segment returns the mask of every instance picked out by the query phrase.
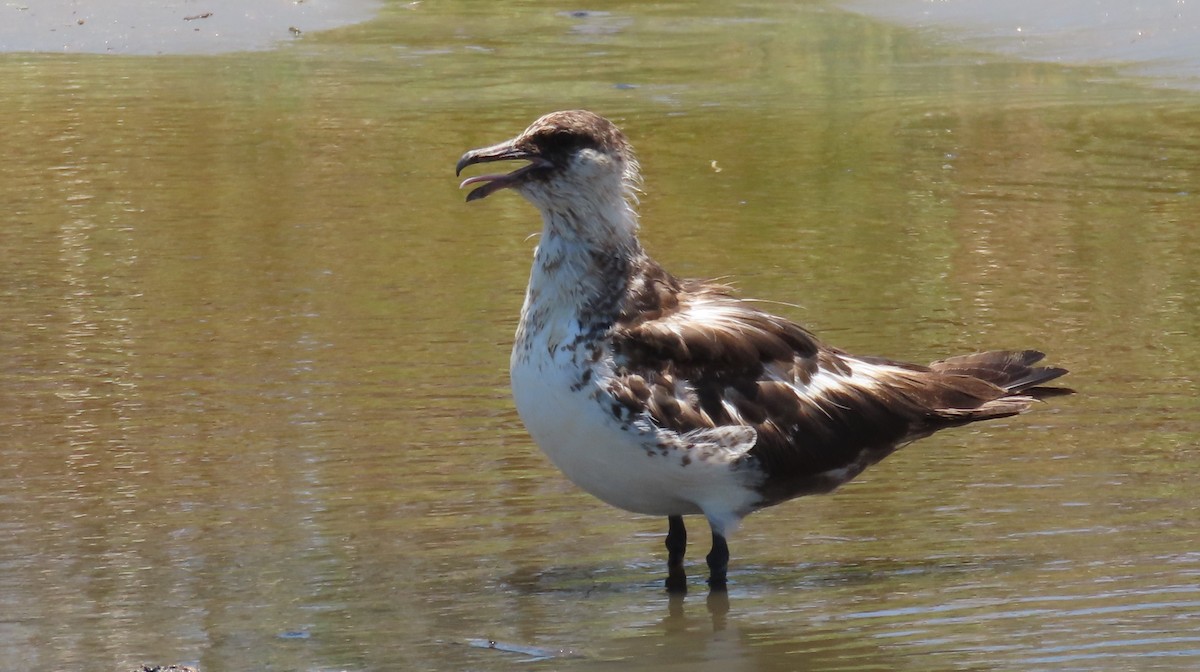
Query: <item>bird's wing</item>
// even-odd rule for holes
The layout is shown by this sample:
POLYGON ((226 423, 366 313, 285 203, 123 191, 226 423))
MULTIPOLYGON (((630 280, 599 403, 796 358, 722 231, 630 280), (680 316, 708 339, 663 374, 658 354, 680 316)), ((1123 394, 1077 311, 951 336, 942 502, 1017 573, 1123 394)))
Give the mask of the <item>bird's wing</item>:
POLYGON ((706 429, 734 426, 752 427, 758 439, 746 454, 777 480, 766 497, 777 499, 833 489, 891 452, 898 445, 946 426, 1021 412, 1031 399, 1012 396, 1003 388, 970 375, 937 372, 927 367, 876 358, 855 357, 824 345, 802 327, 719 292, 680 292, 669 309, 631 315, 616 324, 611 333, 617 372, 608 392, 630 411, 644 412, 657 427, 681 434, 706 429))

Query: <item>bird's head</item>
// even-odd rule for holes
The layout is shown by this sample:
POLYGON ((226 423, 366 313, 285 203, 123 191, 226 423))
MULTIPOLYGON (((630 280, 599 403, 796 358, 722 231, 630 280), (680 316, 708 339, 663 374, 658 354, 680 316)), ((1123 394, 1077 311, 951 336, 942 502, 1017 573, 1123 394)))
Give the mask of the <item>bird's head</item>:
POLYGON ((635 201, 639 183, 638 165, 631 148, 623 133, 610 121, 589 111, 574 110, 554 112, 541 117, 515 138, 498 144, 466 152, 456 165, 456 174, 473 164, 524 159, 528 163, 508 173, 487 174, 468 178, 459 187, 478 185, 467 196, 467 202, 484 198, 501 189, 512 188, 545 212, 585 211, 595 208, 612 207, 614 201, 635 201))

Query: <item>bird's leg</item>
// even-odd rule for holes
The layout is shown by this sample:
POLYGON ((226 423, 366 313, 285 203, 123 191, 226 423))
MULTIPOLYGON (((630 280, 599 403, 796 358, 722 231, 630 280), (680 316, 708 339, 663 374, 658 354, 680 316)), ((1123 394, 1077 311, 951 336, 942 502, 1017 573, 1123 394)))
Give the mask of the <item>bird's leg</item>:
POLYGON ((710 573, 708 581, 711 589, 722 591, 726 589, 726 579, 729 557, 729 551, 725 537, 714 530, 712 534, 713 543, 712 548, 706 558, 710 573))
POLYGON ((669 528, 665 544, 668 551, 668 576, 666 582, 667 591, 671 593, 685 593, 687 589, 686 584, 686 576, 684 568, 684 559, 687 543, 687 534, 682 516, 668 516, 669 528))

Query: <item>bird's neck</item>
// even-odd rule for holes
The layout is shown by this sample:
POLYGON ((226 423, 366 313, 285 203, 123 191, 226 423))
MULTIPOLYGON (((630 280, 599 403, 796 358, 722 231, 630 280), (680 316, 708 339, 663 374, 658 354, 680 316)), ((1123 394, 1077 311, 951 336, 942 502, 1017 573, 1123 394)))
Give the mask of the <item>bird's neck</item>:
POLYGON ((570 325, 572 329, 590 330, 611 322, 616 318, 635 263, 645 256, 636 236, 637 225, 636 216, 623 200, 619 206, 581 213, 575 209, 543 210, 544 226, 534 260, 522 318, 523 325, 529 327, 554 322, 570 325))

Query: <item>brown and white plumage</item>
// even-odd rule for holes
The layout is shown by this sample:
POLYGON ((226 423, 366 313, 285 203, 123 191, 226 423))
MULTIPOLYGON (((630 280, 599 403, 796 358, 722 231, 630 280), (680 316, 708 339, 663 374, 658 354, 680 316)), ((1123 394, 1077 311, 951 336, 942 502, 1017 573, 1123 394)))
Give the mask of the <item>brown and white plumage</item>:
POLYGON ((1037 351, 996 351, 949 358, 925 366, 849 354, 824 344, 804 328, 738 298, 722 285, 675 278, 645 254, 637 238, 636 191, 639 185, 638 166, 627 140, 612 123, 588 111, 566 111, 544 115, 515 139, 464 154, 457 170, 476 163, 521 159, 530 163, 512 172, 468 178, 462 186, 477 184, 468 202, 511 187, 539 207, 544 221, 511 361, 514 398, 522 418, 536 442, 570 479, 602 500, 631 511, 669 516, 669 590, 684 590, 683 552, 687 542, 681 515, 704 513, 713 529, 710 585, 724 587, 728 554, 725 537, 749 512, 799 496, 831 491, 904 444, 944 428, 1022 413, 1037 399, 1064 391, 1042 385, 1066 373, 1065 369, 1034 366, 1043 356, 1037 351))

